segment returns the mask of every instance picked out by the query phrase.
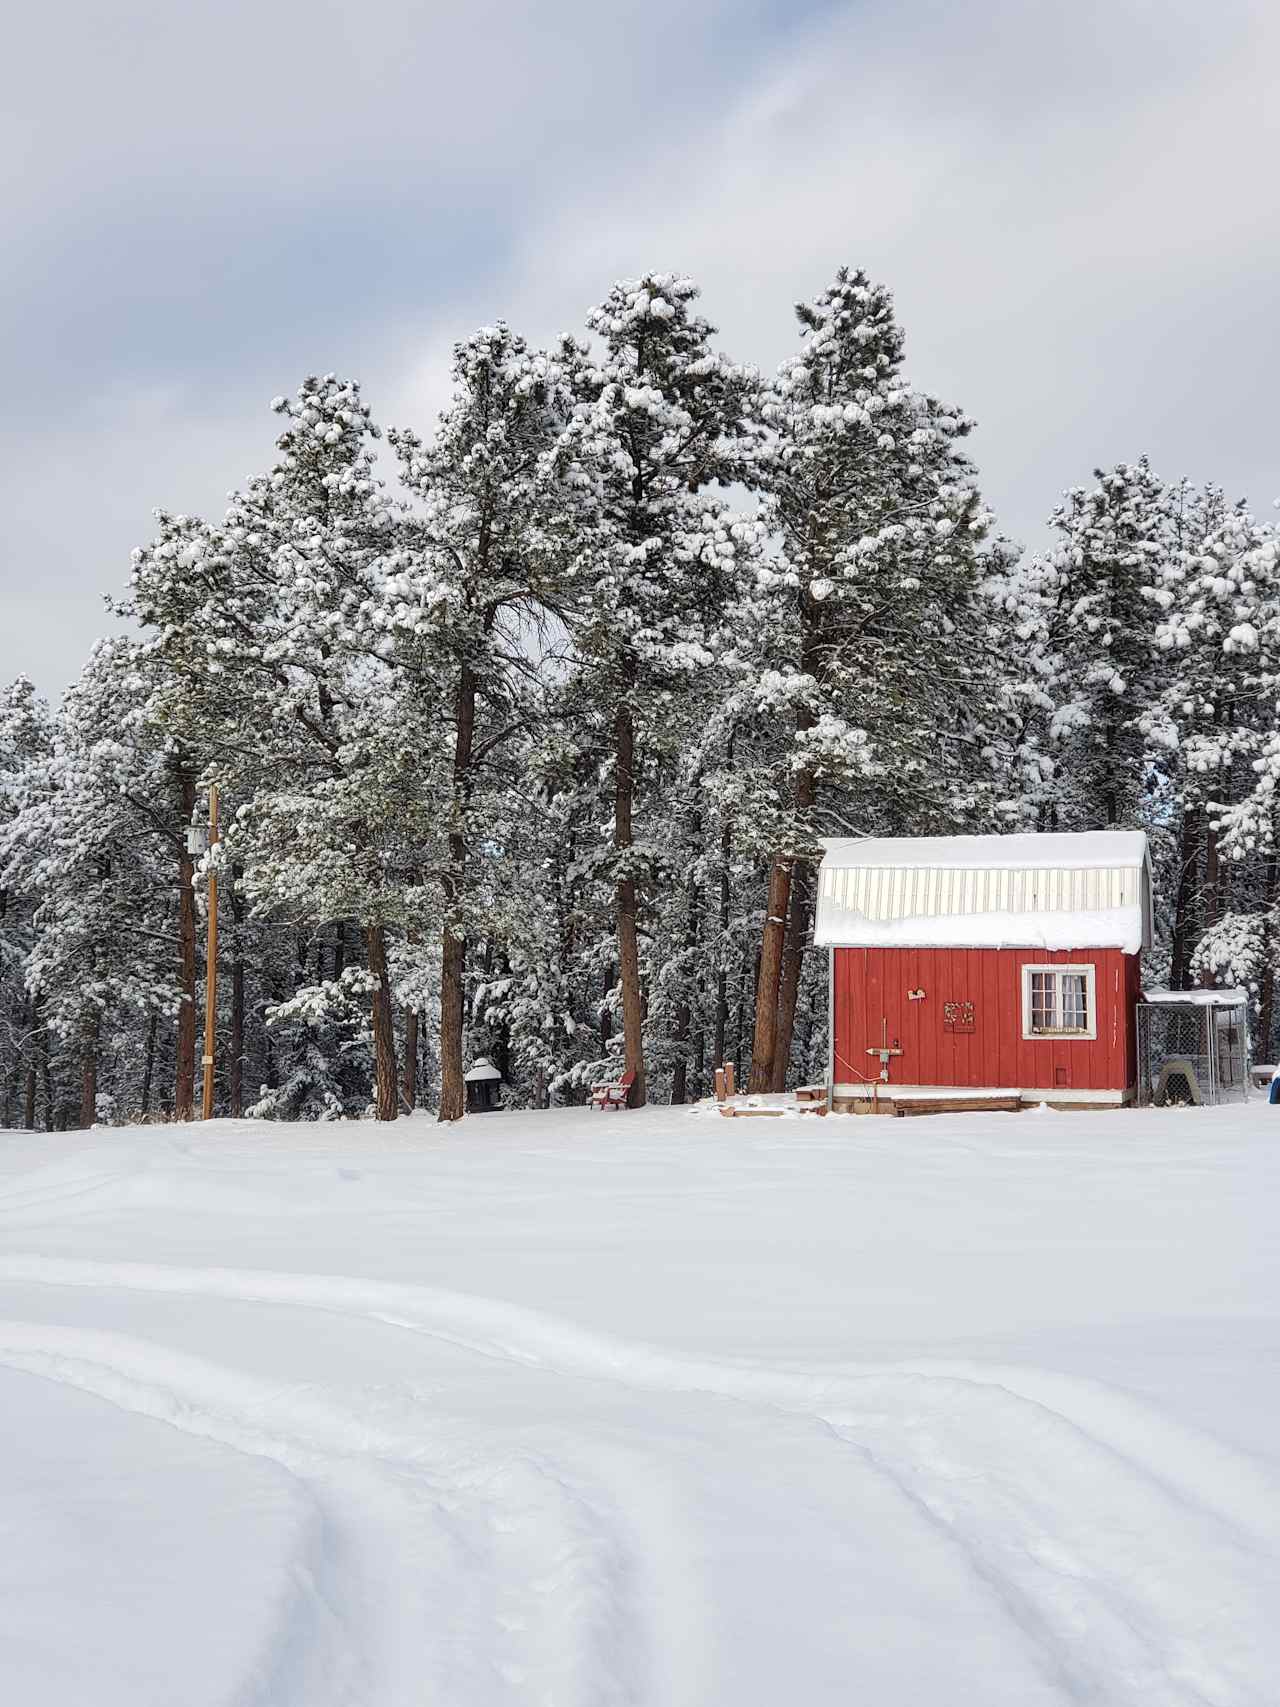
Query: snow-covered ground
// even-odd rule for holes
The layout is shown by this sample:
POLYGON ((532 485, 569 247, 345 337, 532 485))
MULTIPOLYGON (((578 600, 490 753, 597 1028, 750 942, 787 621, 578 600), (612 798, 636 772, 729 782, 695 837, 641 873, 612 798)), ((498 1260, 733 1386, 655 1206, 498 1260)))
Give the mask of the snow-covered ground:
POLYGON ((728 1121, 668 1111, 487 1116, 444 1135, 429 1121, 338 1127, 233 1125, 0 1138, 0 1698, 23 1707, 463 1707, 509 1705, 1036 1707, 1043 1703, 1271 1705, 1280 1699, 1279 1113, 1258 1101, 1241 1110, 728 1121))

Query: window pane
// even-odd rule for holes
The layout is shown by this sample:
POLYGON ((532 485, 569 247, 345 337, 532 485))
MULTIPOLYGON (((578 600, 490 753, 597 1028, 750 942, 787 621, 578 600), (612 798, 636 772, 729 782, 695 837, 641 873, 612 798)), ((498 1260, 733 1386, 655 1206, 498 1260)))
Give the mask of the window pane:
POLYGON ((1067 973, 1062 975, 1062 1027, 1069 1030, 1087 1030, 1088 1024, 1087 975, 1067 973))
POLYGON ((1092 1023, 1090 1012, 1089 975, 1085 972, 1062 972, 1047 968, 1028 971, 1026 993, 1028 998, 1026 1020, 1029 1034, 1089 1034, 1092 1023))

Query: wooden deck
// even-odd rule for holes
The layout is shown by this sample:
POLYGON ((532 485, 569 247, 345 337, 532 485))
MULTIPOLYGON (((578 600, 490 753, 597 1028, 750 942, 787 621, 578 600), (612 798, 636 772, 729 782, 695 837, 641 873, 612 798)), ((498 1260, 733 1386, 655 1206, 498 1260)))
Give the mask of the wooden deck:
POLYGON ((832 1112, 865 1115, 877 1114, 892 1117, 909 1117, 962 1112, 1018 1112, 1027 1106, 1017 1092, 1003 1090, 984 1093, 958 1091, 952 1094, 947 1088, 885 1087, 875 1096, 837 1096, 832 1103, 832 1112))
POLYGON ((1012 1097, 968 1098, 946 1098, 901 1100, 894 1102, 894 1115, 904 1117, 959 1112, 1019 1112, 1024 1106, 1020 1098, 1012 1097))

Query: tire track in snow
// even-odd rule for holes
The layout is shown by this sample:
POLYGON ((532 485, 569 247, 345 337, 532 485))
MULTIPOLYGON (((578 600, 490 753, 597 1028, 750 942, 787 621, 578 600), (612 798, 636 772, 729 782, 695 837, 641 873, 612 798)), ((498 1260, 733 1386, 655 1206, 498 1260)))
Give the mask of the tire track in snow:
MULTIPOLYGON (((1060 1700, 1030 1644, 1012 1643, 981 1594, 958 1587, 951 1557, 879 1470, 802 1414, 790 1417, 701 1395, 660 1402, 640 1418, 616 1395, 567 1436, 557 1423, 551 1453, 522 1448, 493 1452, 473 1439, 485 1426, 459 1418, 469 1449, 423 1444, 440 1421, 396 1389, 372 1388, 339 1410, 310 1387, 282 1387, 119 1334, 0 1322, 0 1363, 40 1373, 240 1450, 268 1454, 305 1480, 324 1516, 326 1595, 348 1611, 350 1692, 311 1691, 291 1673, 300 1634, 285 1629, 270 1676, 285 1680, 274 1693, 244 1693, 270 1707, 517 1707, 691 1707, 786 1700, 800 1670, 805 1701, 845 1701, 851 1677, 885 1700, 907 1679, 922 1700, 966 1707, 1051 1707, 1060 1700), (443 1526, 453 1550, 423 1563, 423 1550, 443 1526), (548 1522, 548 1494, 562 1521, 548 1522)), ((563 1412, 560 1378, 510 1371, 526 1381, 563 1412)), ((522 1391, 516 1437, 541 1441, 546 1427, 527 1425, 522 1391)))
POLYGON ((93 1394, 120 1408, 282 1465, 305 1486, 321 1517, 316 1547, 294 1562, 293 1580, 306 1604, 284 1597, 274 1652, 256 1657, 241 1699, 281 1707, 417 1707, 423 1700, 600 1707, 639 1700, 646 1632, 642 1608, 628 1599, 633 1573, 624 1531, 613 1518, 607 1493, 585 1488, 536 1454, 481 1442, 468 1424, 465 1441, 436 1439, 419 1401, 377 1389, 366 1406, 343 1409, 309 1389, 274 1384, 149 1342, 101 1331, 0 1321, 0 1363, 93 1394), (337 1621, 347 1632, 345 1661, 328 1674, 321 1694, 304 1648, 317 1618, 337 1621))
POLYGON ((1002 1597, 1014 1618, 1052 1655, 1074 1698, 1180 1707, 1266 1707, 1274 1698, 1273 1606, 1280 1604, 1280 1570, 1275 1551, 1174 1492, 1142 1467, 1056 1413, 998 1388, 943 1376, 921 1400, 892 1377, 870 1378, 859 1409, 824 1413, 834 1430, 870 1455, 960 1547, 974 1570, 1002 1597))
POLYGON ((704 1362, 620 1341, 515 1305, 425 1288, 327 1276, 72 1262, 30 1256, 0 1262, 0 1277, 51 1284, 205 1295, 311 1308, 388 1323, 490 1358, 570 1376, 614 1381, 642 1390, 707 1394, 816 1418, 869 1458, 948 1538, 1042 1649, 1072 1697, 1175 1707, 1265 1707, 1274 1697, 1267 1651, 1268 1605, 1280 1604, 1280 1505, 1274 1480, 1249 1460, 1105 1386, 1044 1371, 943 1361, 812 1369, 704 1362))
POLYGON ((230 1452, 209 1457, 191 1435, 167 1442, 163 1426, 130 1410, 112 1419, 109 1404, 42 1373, 0 1365, 0 1425, 7 1475, 0 1483, 0 1533, 10 1545, 0 1550, 0 1699, 25 1704, 87 1702, 113 1690, 100 1677, 143 1685, 138 1702, 157 1700, 146 1684, 181 1678, 180 1692, 188 1702, 256 1707, 336 1699, 335 1681, 349 1677, 352 1657, 340 1614, 325 1596, 329 1525, 309 1487, 277 1463, 230 1452), (217 1584, 219 1617, 210 1619, 210 1588, 217 1584), (121 1497, 121 1487, 143 1490, 143 1498, 121 1497), (141 1587, 132 1594, 124 1587, 136 1571, 141 1587), (145 1423, 135 1438, 130 1424, 145 1423))
POLYGON ((929 1381, 949 1380, 998 1389, 1060 1416, 1167 1485, 1189 1504, 1202 1506, 1269 1545, 1280 1539, 1280 1484, 1265 1468, 1229 1446, 1164 1415, 1152 1406, 1101 1382, 1027 1366, 949 1359, 854 1363, 818 1366, 701 1360, 641 1342, 626 1341, 515 1303, 429 1287, 351 1277, 264 1270, 202 1268, 15 1255, 0 1258, 0 1281, 221 1298, 301 1307, 376 1322, 436 1338, 465 1351, 553 1371, 662 1391, 701 1391, 824 1415, 872 1377, 917 1377, 929 1381))
POLYGON ((112 1152, 124 1165, 104 1166, 101 1155, 89 1150, 81 1150, 26 1175, 24 1184, 0 1192, 0 1215, 15 1222, 45 1218, 51 1209, 61 1211, 83 1199, 92 1199, 113 1188, 136 1180, 152 1166, 155 1158, 138 1147, 123 1150, 118 1145, 112 1152))

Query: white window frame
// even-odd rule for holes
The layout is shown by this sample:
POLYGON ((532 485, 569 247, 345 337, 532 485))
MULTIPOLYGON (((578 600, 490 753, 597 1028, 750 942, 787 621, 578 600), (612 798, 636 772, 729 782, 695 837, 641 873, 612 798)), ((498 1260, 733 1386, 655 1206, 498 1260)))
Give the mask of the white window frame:
POLYGON ((1022 1019, 1022 1039, 1028 1041, 1095 1041, 1098 1034, 1098 1017, 1096 995, 1096 966, 1090 963, 1071 964, 1025 963, 1021 969, 1022 1019), (1069 975, 1084 975, 1086 982, 1085 986, 1088 1024, 1086 1028, 1077 1030, 1035 1030, 1032 1023, 1032 978, 1034 974, 1069 975))

